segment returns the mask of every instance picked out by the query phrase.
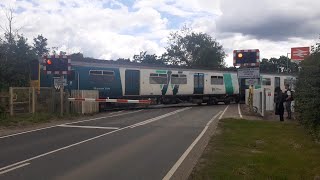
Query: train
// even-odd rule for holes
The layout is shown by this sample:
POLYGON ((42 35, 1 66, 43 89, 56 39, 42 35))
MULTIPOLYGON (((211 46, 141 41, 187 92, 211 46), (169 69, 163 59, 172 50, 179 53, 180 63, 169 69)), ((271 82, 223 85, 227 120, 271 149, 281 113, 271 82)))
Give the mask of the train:
MULTIPOLYGON (((245 91, 249 86, 245 79, 238 79, 237 71, 225 70, 216 70, 201 68, 192 68, 155 65, 136 63, 117 63, 116 61, 98 60, 71 60, 72 72, 67 78, 69 82, 65 88, 70 91, 73 90, 99 90, 99 98, 122 99, 151 99, 157 104, 172 104, 184 102, 189 102, 199 104, 206 103, 210 105, 217 104, 221 102, 226 104, 243 102, 245 97, 245 91)), ((296 80, 295 76, 287 74, 271 74, 261 73, 257 83, 254 87, 255 89, 266 88, 274 90, 276 86, 284 89, 285 83, 294 86, 296 80)), ((54 75, 47 75, 41 72, 41 79, 40 83, 42 87, 52 87, 54 75)))

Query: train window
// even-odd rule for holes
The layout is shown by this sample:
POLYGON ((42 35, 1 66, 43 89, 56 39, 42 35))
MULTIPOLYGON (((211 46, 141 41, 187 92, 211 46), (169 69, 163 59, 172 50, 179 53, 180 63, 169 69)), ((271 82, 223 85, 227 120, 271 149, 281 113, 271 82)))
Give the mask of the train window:
POLYGON ((103 73, 103 71, 101 70, 90 70, 89 73, 89 75, 102 75, 103 73))
POLYGON ((163 77, 167 78, 167 74, 159 74, 159 77, 163 77))
POLYGON ((114 76, 114 71, 108 71, 104 70, 103 73, 103 75, 108 76, 114 76))
POLYGON ((167 84, 167 74, 161 74, 151 73, 149 79, 149 83, 152 84, 167 84))
POLYGON ((223 77, 224 76, 211 76, 211 84, 214 85, 223 85, 224 84, 223 77))
POLYGON ((177 74, 172 74, 171 77, 171 84, 187 84, 187 80, 186 75, 180 74, 181 75, 177 74))
POLYGON ((263 78, 262 81, 262 85, 269 86, 271 85, 271 79, 269 78, 263 78))

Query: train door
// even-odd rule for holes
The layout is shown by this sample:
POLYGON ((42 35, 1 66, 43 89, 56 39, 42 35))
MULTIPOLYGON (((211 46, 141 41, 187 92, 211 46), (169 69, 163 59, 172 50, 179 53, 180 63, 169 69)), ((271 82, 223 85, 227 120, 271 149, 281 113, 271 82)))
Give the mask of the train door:
POLYGON ((125 73, 125 95, 139 95, 140 93, 140 71, 138 70, 126 70, 125 73))
POLYGON ((240 78, 239 81, 239 86, 240 90, 239 91, 240 97, 240 101, 241 103, 245 102, 245 92, 247 88, 247 86, 244 78, 240 78))
POLYGON ((194 94, 203 94, 204 92, 204 74, 202 73, 195 73, 194 76, 194 94))
POLYGON ((280 77, 275 77, 274 82, 274 88, 280 87, 280 83, 281 85, 280 81, 280 77))

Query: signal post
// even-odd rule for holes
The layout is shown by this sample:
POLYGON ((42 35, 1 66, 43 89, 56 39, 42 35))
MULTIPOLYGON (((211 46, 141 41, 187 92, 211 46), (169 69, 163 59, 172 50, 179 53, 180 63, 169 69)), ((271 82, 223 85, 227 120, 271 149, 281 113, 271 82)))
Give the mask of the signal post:
POLYGON ((248 100, 251 112, 253 109, 253 99, 254 85, 256 85, 258 81, 254 80, 260 78, 260 53, 259 49, 249 49, 247 50, 234 50, 233 53, 233 63, 235 67, 239 67, 238 70, 238 78, 241 83, 241 79, 245 79, 247 83, 248 81, 249 87, 249 95, 248 100))
POLYGON ((54 84, 55 88, 59 88, 60 90, 60 112, 61 116, 63 115, 64 105, 63 100, 64 86, 66 85, 65 81, 64 76, 70 74, 71 72, 71 60, 69 56, 63 55, 51 55, 53 56, 47 55, 49 56, 43 56, 43 63, 44 67, 43 69, 45 74, 51 74, 56 75, 60 77, 59 79, 54 79, 54 84))

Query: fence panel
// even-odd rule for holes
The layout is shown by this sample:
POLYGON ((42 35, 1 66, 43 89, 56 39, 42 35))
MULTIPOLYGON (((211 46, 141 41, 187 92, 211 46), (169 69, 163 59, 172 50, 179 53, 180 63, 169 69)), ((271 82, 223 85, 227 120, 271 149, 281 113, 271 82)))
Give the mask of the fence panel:
MULTIPOLYGON (((74 101, 72 102, 71 103, 71 110, 74 112, 85 114, 88 113, 94 113, 99 112, 99 103, 97 102, 84 102, 74 101)), ((99 98, 99 92, 96 90, 72 90, 71 93, 71 98, 99 98)))

